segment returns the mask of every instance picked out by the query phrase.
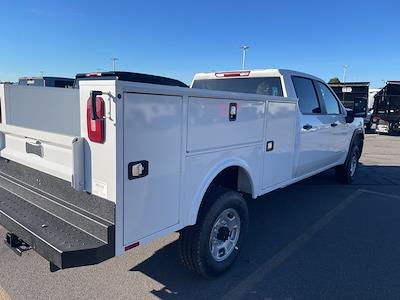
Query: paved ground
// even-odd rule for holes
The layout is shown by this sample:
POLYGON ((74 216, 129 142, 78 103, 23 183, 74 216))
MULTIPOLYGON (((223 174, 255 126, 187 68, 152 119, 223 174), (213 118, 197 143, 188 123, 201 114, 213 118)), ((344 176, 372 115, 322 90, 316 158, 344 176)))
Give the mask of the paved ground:
MULTIPOLYGON (((87 267, 50 273, 46 262, 31 250, 20 258, 0 242, 0 300, 6 293, 13 299, 145 299, 149 298, 176 299, 206 298, 211 299, 352 299, 399 299, 400 292, 400 137, 368 135, 356 183, 350 186, 343 186, 335 183, 333 171, 329 171, 287 188, 277 191, 251 202, 250 206, 251 222, 247 245, 235 267, 224 276, 212 281, 207 281, 186 271, 179 262, 175 234, 94 267, 87 267)), ((0 227, 0 234, 4 235, 4 229, 0 227)))

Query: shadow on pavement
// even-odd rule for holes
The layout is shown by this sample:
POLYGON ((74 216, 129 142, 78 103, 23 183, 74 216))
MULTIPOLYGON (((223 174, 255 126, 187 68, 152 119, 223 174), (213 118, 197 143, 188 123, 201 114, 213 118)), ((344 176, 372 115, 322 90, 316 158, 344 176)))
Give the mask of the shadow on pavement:
POLYGON ((374 128, 370 129, 366 129, 365 127, 365 133, 368 134, 376 134, 376 130, 374 128))
POLYGON ((334 171, 330 170, 283 189, 272 192, 255 200, 249 199, 250 225, 246 245, 234 267, 227 273, 221 277, 213 280, 206 280, 188 271, 180 264, 178 250, 178 241, 173 242, 158 251, 148 259, 129 271, 141 272, 166 287, 159 290, 152 290, 153 294, 162 299, 172 298, 177 299, 202 298, 219 299, 246 278, 260 266, 269 260, 284 247, 299 236, 318 220, 339 204, 347 197, 360 188, 378 191, 382 192, 382 188, 389 186, 399 191, 400 179, 400 167, 394 166, 370 166, 360 165, 357 178, 352 185, 341 185, 336 182, 334 171))

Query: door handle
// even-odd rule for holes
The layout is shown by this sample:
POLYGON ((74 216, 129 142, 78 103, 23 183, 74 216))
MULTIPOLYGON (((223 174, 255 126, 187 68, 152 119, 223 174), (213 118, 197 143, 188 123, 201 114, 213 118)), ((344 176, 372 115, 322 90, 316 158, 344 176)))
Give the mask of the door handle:
POLYGON ((305 124, 303 127, 303 129, 308 130, 310 130, 312 127, 313 126, 309 124, 305 124))
POLYGON ((331 127, 335 127, 339 124, 336 123, 331 123, 331 127))
POLYGON ((26 141, 25 143, 25 147, 26 153, 34 154, 38 156, 43 157, 43 147, 41 142, 37 140, 38 141, 26 141))

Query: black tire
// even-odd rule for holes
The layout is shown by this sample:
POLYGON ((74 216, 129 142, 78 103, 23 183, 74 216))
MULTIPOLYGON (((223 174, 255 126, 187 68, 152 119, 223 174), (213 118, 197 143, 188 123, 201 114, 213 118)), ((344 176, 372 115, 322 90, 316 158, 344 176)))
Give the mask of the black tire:
POLYGON ((366 128, 367 130, 371 130, 372 126, 372 122, 370 122, 366 124, 366 128))
MULTIPOLYGON (((195 225, 184 228, 180 233, 179 247, 180 249, 180 256, 183 264, 190 270, 207 278, 218 276, 228 270, 236 260, 241 249, 247 232, 248 224, 248 208, 245 200, 238 192, 224 188, 218 187, 214 187, 209 190, 203 200, 202 206, 200 210, 197 222, 195 225), (212 256, 210 248, 210 240, 215 223, 218 217, 225 211, 236 210, 240 223, 240 229, 236 245, 232 249, 229 255, 223 261, 218 261, 212 256)), ((229 237, 232 235, 230 231, 229 237)))
POLYGON ((357 172, 358 168, 359 161, 360 155, 360 149, 358 145, 357 144, 353 144, 349 152, 345 162, 344 164, 336 167, 335 169, 336 173, 336 177, 338 181, 345 184, 349 184, 352 183, 357 172), (354 172, 352 169, 352 163, 354 163, 354 159, 356 162, 354 172))

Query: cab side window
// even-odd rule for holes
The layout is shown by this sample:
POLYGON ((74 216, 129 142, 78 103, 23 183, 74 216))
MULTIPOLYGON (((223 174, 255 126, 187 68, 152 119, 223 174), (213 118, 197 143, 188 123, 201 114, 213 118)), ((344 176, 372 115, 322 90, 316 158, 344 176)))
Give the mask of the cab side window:
POLYGON ((338 102, 336 98, 330 90, 324 83, 318 82, 317 81, 317 86, 323 101, 324 101, 326 109, 326 113, 329 114, 340 114, 340 110, 338 102))
POLYGON ((306 78, 293 76, 292 79, 294 86, 296 94, 299 100, 299 105, 300 111, 304 114, 321 114, 321 108, 318 99, 316 91, 312 80, 306 78))

